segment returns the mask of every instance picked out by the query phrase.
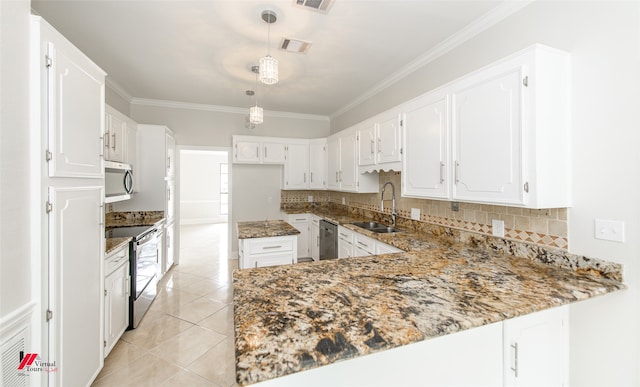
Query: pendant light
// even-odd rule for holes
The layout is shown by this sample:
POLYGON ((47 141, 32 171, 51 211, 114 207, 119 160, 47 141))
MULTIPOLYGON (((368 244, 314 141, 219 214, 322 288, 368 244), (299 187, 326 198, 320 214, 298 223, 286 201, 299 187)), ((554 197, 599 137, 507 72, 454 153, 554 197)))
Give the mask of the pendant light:
POLYGON ((255 80, 256 90, 254 94, 255 96, 255 106, 252 106, 249 111, 249 120, 251 124, 263 124, 263 108, 258 105, 257 90, 258 84, 258 80, 259 66, 252 66, 251 71, 255 73, 256 81, 255 80))
POLYGON ((274 23, 277 19, 277 16, 275 12, 270 10, 266 10, 262 12, 262 18, 268 25, 267 55, 259 60, 259 65, 260 81, 265 84, 270 85, 276 84, 278 81, 278 61, 270 55, 270 24, 274 23))

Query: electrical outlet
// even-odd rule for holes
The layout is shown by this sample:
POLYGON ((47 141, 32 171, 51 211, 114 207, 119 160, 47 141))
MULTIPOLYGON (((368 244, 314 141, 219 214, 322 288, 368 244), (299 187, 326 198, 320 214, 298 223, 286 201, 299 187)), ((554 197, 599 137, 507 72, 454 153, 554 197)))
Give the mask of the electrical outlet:
POLYGON ((504 226, 504 221, 500 220, 493 219, 492 222, 492 235, 500 237, 504 237, 504 231, 505 233, 504 226))
POLYGON ((455 212, 458 212, 459 210, 459 202, 451 202, 451 210, 455 212))
POLYGON ((346 201, 345 197, 342 197, 342 205, 346 205, 346 201))
POLYGON ((601 219, 595 219, 595 238, 605 240, 621 242, 625 242, 624 230, 625 226, 624 222, 620 221, 609 220, 601 219))
POLYGON ((416 220, 420 220, 420 212, 421 212, 419 208, 411 208, 411 219, 416 220))
POLYGON ((313 202, 313 197, 314 196, 310 195, 308 197, 308 202, 313 202))

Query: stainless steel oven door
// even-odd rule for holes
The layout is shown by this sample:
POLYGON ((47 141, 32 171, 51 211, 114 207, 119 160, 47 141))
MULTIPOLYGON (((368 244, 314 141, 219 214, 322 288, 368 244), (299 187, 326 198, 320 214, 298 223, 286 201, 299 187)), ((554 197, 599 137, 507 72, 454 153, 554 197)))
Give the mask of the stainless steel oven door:
POLYGON ((135 271, 132 280, 132 297, 130 323, 130 328, 136 328, 144 315, 155 298, 157 292, 158 250, 157 230, 153 229, 140 238, 136 243, 135 256, 135 271))

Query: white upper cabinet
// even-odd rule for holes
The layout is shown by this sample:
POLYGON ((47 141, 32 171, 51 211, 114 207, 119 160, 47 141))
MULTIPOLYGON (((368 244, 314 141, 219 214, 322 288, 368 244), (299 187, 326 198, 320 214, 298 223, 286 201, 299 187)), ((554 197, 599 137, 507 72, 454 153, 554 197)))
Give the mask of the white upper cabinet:
POLYGON ((175 177, 176 151, 176 146, 175 139, 171 133, 167 130, 165 143, 166 165, 166 177, 171 179, 175 177))
POLYGON ((127 124, 126 119, 118 114, 114 114, 109 107, 107 107, 105 116, 106 120, 106 130, 104 139, 105 151, 105 159, 110 161, 119 162, 126 162, 126 156, 127 124))
POLYGON ((454 169, 453 199, 465 201, 485 201, 494 203, 517 204, 524 204, 524 181, 522 160, 524 80, 527 75, 525 65, 517 60, 510 63, 493 67, 468 77, 454 85, 452 90, 453 110, 453 135, 456 143, 453 149, 454 169))
POLYGON ((450 198, 450 162, 449 158, 450 130, 449 120, 450 114, 449 94, 447 89, 440 89, 416 99, 404 105, 403 136, 405 153, 403 161, 402 182, 402 196, 426 197, 446 199, 450 198))
POLYGON ((327 188, 329 189, 338 190, 340 187, 340 181, 339 177, 340 169, 340 136, 334 135, 329 137, 327 141, 327 188))
POLYGON ((292 143, 285 146, 286 158, 284 169, 284 189, 290 190, 301 189, 308 189, 310 177, 309 168, 309 146, 308 141, 296 144, 292 143))
POLYGON ((104 132, 104 109, 105 73, 73 45, 47 24, 42 22, 37 33, 39 37, 34 58, 40 58, 38 65, 38 73, 33 75, 37 82, 38 91, 42 96, 38 110, 42 112, 38 117, 40 126, 48 129, 47 138, 42 140, 47 142, 48 177, 77 177, 100 178, 104 177, 102 139, 104 132))
POLYGON ((285 160, 285 145, 281 142, 264 141, 262 148, 263 155, 262 156, 262 162, 265 164, 284 164, 285 160))
POLYGON ((358 160, 359 171, 362 172, 381 170, 401 170, 402 151, 401 144, 401 115, 399 109, 393 109, 364 122, 358 126, 357 134, 359 155, 358 160))
POLYGON ((340 162, 341 166, 339 174, 340 186, 341 190, 348 191, 356 191, 358 187, 357 182, 358 171, 357 166, 357 144, 356 133, 353 131, 347 131, 341 135, 340 150, 340 162))
POLYGON ((403 178, 403 195, 410 196, 471 202, 522 206, 529 208, 554 208, 571 206, 569 142, 570 130, 569 86, 570 76, 570 59, 568 54, 545 46, 535 45, 455 81, 408 103, 402 107, 405 114, 405 156, 403 178))
POLYGON ((234 159, 234 163, 257 164, 285 164, 285 139, 253 136, 241 136, 233 135, 234 159))
POLYGON ((309 189, 326 189, 327 185, 327 143, 326 139, 318 139, 316 140, 311 140, 309 144, 309 189))
POLYGON ((570 207, 571 203, 569 146, 570 126, 569 88, 570 76, 570 59, 567 53, 537 45, 480 70, 452 84, 452 110, 454 181, 452 196, 454 200, 519 205, 532 208, 570 207))
POLYGON ((376 164, 376 144, 377 140, 376 129, 376 121, 370 120, 358 126, 357 134, 358 138, 358 147, 359 151, 358 162, 358 166, 367 166, 376 164))

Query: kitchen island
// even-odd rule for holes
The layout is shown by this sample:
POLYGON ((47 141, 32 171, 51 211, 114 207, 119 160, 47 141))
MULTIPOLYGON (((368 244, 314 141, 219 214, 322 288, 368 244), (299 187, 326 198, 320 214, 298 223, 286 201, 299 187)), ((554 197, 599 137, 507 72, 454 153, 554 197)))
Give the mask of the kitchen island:
POLYGON ((241 269, 280 265, 297 263, 297 236, 301 233, 285 221, 279 220, 266 221, 249 221, 237 222, 237 228, 239 251, 239 268, 241 269))
MULTIPOLYGON (((624 289, 620 273, 611 273, 610 268, 599 274, 593 270, 571 270, 515 256, 474 244, 457 242, 451 239, 407 230, 403 234, 378 236, 386 242, 409 251, 402 253, 327 261, 238 271, 234 272, 234 290, 237 382, 242 385, 259 382, 410 344, 479 327, 492 327, 494 323, 624 289)), ((353 220, 341 215, 343 222, 353 220)))

